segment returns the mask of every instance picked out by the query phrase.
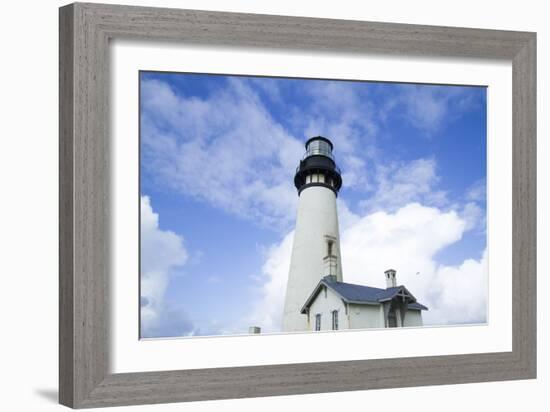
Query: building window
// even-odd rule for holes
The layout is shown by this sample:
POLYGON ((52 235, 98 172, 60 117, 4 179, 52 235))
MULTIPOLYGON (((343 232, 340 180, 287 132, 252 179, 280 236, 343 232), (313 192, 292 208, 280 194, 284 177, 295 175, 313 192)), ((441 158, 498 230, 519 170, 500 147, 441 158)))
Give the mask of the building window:
POLYGON ((334 241, 330 240, 328 240, 327 243, 327 256, 333 256, 333 249, 334 241))
POLYGON ((315 317, 315 331, 320 331, 321 329, 321 314, 316 314, 315 317))
POLYGON ((338 325, 338 312, 339 311, 336 310, 332 311, 332 330, 338 330, 339 326, 338 325))

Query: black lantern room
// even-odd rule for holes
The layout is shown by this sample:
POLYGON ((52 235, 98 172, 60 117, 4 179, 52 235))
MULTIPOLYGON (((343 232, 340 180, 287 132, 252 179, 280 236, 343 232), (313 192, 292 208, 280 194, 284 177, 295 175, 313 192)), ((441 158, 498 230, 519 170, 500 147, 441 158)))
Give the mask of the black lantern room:
POLYGON ((306 188, 314 186, 323 186, 332 190, 337 195, 342 185, 342 180, 340 171, 336 164, 332 153, 333 145, 329 139, 321 136, 317 136, 309 139, 305 145, 306 151, 296 171, 294 182, 299 194, 306 188))

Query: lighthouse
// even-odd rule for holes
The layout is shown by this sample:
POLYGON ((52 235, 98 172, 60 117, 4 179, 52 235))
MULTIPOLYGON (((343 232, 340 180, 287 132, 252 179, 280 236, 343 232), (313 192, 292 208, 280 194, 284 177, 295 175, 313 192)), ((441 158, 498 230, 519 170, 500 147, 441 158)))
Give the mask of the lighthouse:
POLYGON ((336 199, 342 184, 341 173, 335 162, 332 142, 323 136, 309 138, 305 145, 306 151, 296 170, 294 181, 299 197, 295 231, 283 315, 283 331, 288 332, 307 331, 309 327, 308 315, 301 313, 302 306, 321 279, 327 277, 337 282, 342 282, 342 269, 336 199))

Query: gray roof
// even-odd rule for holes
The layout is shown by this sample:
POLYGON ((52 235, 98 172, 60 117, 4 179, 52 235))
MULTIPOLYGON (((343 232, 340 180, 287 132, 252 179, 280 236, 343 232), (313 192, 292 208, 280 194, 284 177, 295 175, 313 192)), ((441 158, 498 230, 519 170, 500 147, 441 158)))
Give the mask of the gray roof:
POLYGON ((417 302, 413 302, 415 303, 409 303, 408 306, 409 309, 428 310, 429 309, 425 306, 417 302))
POLYGON ((301 312, 305 314, 305 310, 311 304, 319 292, 322 285, 324 285, 332 290, 339 295, 342 299, 348 303, 363 304, 379 304, 392 299, 402 291, 412 299, 408 304, 408 309, 425 310, 429 309, 415 300, 417 299, 407 290, 405 286, 398 286, 384 289, 348 283, 335 281, 328 277, 324 277, 319 283, 304 305, 301 312))

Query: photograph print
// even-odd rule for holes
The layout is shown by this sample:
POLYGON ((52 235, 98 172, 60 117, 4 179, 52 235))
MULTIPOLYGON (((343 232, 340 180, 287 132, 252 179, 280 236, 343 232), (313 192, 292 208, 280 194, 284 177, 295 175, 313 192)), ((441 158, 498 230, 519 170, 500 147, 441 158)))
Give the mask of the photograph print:
POLYGON ((395 328, 488 324, 487 313, 488 278, 487 267, 486 170, 487 142, 486 87, 446 85, 142 71, 139 75, 140 161, 140 283, 140 339, 283 333, 306 333, 395 328))

